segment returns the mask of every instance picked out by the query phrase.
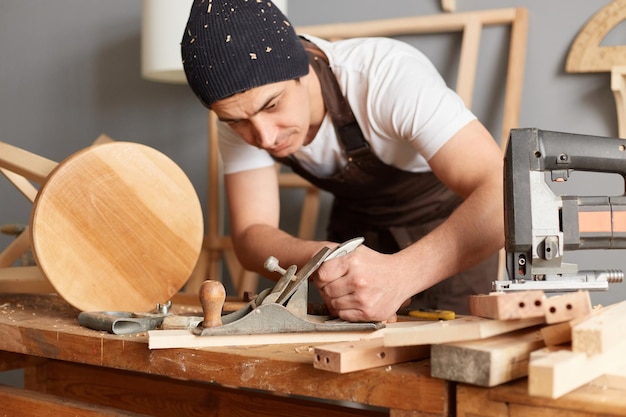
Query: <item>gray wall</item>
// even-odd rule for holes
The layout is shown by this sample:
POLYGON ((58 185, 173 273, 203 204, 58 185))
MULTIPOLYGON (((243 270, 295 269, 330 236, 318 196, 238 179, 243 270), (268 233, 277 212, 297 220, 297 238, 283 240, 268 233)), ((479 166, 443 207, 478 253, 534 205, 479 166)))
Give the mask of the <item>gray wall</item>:
MULTIPOLYGON (((53 6, 42 0, 25 2, 0 0, 0 140, 58 161, 87 146, 102 132, 116 139, 144 143, 163 151, 182 167, 195 185, 202 202, 206 206, 207 169, 206 112, 185 86, 156 83, 141 79, 139 58, 141 5, 140 0, 56 0, 53 6)), ((617 136, 615 106, 607 74, 568 74, 564 72, 565 59, 571 43, 588 18, 610 0, 457 0, 458 11, 511 7, 529 8, 530 23, 520 126, 608 136, 617 136)), ((317 0, 313 1, 291 0, 288 7, 290 18, 295 25, 304 25, 440 13, 440 2, 433 0, 317 0)), ((492 28, 484 33, 475 111, 497 137, 500 128, 501 101, 507 34, 504 29, 492 28)), ((31 205, 4 179, 0 177, 0 223, 28 223, 31 205)), ((455 76, 448 64, 458 44, 458 38, 434 36, 421 40, 409 40, 426 52, 447 78, 455 76)), ((626 269, 623 253, 576 253, 576 261, 583 267, 609 267, 626 269)), ((593 182, 595 193, 624 193, 621 179, 603 177, 599 180, 583 180, 581 187, 593 182)), ((626 298, 626 283, 607 294, 593 295, 598 302, 608 303, 626 298)), ((606 44, 626 44, 626 28, 620 27, 605 40, 606 44)), ((285 205, 285 226, 293 229, 294 211, 285 205)), ((0 249, 10 242, 10 237, 0 236, 0 249)), ((323 217, 327 212, 327 197, 323 217)))

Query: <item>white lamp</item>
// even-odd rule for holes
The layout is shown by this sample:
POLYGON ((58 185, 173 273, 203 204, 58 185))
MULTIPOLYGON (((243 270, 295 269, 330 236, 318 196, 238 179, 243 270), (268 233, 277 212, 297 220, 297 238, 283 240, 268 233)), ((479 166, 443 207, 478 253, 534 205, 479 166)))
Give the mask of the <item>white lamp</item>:
MULTIPOLYGON (((142 7, 141 54, 141 71, 142 77, 152 81, 185 84, 186 78, 183 70, 180 47, 180 42, 191 10, 192 0, 143 0, 142 7)), ((287 0, 273 0, 274 4, 286 15, 287 11, 287 0)))

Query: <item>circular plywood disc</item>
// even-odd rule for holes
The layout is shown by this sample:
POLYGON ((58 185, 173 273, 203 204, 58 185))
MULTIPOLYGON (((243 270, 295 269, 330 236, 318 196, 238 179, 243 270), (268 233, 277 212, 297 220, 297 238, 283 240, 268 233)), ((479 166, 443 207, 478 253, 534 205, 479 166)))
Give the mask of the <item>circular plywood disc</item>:
POLYGON ((72 155, 54 169, 40 190, 33 206, 31 221, 32 245, 37 264, 62 298, 82 311, 119 311, 142 312, 153 310, 157 303, 165 303, 182 287, 192 272, 200 253, 203 236, 203 220, 201 207, 193 186, 182 170, 172 161, 155 149, 137 143, 114 142, 88 148, 72 155))

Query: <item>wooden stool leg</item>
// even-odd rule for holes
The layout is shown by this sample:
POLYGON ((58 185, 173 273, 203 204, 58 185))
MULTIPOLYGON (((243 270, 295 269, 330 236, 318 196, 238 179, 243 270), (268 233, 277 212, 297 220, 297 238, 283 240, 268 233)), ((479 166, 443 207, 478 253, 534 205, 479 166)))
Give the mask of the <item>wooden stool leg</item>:
POLYGON ((37 183, 42 184, 53 169, 57 166, 56 162, 0 141, 0 168, 4 168, 37 183))
POLYGON ((30 246, 30 241, 28 229, 26 229, 20 234, 16 237, 14 241, 1 252, 0 253, 0 267, 10 267, 19 257, 23 255, 30 246))

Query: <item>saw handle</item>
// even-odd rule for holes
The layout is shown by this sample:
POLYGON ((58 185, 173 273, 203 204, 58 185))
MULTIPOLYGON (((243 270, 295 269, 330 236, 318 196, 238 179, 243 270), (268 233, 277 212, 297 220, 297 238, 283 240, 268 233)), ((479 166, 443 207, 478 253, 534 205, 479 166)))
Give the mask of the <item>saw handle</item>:
POLYGON ((221 314, 226 296, 224 285, 220 282, 215 280, 205 280, 201 285, 199 292, 199 296, 204 315, 204 318, 201 324, 203 328, 210 328, 222 326, 221 314))

